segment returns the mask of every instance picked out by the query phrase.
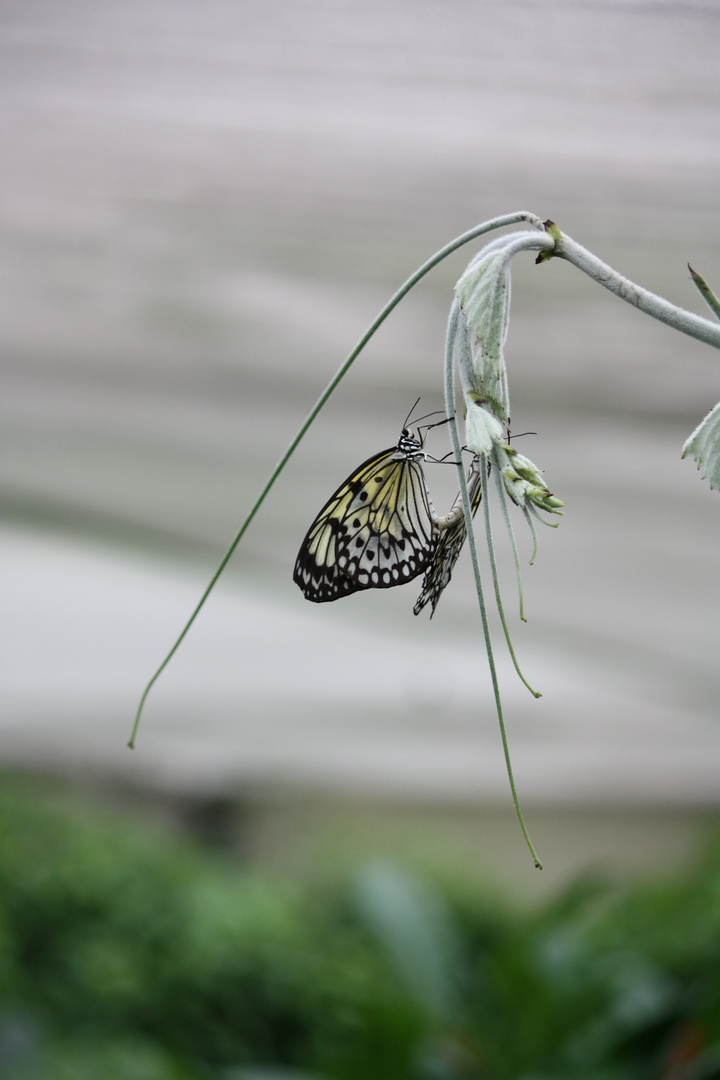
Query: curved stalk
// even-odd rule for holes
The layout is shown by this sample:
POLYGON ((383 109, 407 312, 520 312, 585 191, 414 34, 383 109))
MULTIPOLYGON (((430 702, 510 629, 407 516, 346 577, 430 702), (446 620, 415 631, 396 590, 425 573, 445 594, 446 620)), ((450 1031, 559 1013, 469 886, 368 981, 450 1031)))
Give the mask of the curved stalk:
MULTIPOLYGON (((500 591, 494 548, 494 543, 490 518, 487 476, 488 476, 487 459, 483 457, 481 461, 482 465, 481 478, 483 495, 485 531, 497 608, 503 629, 509 653, 517 674, 520 679, 534 697, 538 698, 543 695, 531 687, 520 670, 511 640, 504 612, 500 591)), ((493 470, 497 475, 499 469, 497 459, 494 453, 491 459, 493 470)), ((515 568, 519 575, 519 565, 515 568)))
POLYGON ((538 535, 529 513, 526 507, 523 507, 523 512, 525 517, 533 539, 533 552, 528 564, 533 565, 538 549, 538 535))
POLYGON ((638 285, 622 275, 565 234, 560 233, 553 255, 566 260, 623 300, 647 314, 679 331, 720 349, 720 325, 677 306, 638 285))
MULTIPOLYGON (((517 544, 508 511, 501 471, 495 455, 494 456, 494 475, 496 488, 503 518, 510 542, 514 561, 518 591, 519 609, 519 615, 522 622, 527 622, 524 612, 523 585, 517 544)), ((535 554, 534 550, 533 559, 535 554)))

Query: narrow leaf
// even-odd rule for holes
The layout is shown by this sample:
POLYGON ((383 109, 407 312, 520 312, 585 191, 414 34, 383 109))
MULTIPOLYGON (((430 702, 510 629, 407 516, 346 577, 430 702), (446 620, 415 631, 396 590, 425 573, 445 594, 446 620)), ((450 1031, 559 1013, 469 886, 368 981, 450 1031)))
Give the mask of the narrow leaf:
POLYGON ((692 280, 711 309, 718 318, 720 318, 720 301, 704 280, 702 276, 696 273, 688 262, 688 268, 690 272, 692 280))

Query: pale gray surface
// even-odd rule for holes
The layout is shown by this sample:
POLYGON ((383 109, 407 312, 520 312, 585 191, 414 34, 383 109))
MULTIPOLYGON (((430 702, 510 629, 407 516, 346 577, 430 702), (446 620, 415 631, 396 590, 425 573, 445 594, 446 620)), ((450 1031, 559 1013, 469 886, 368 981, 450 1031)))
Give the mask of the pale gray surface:
MULTIPOLYGON (((720 283, 720 145, 719 10, 705 4, 524 3, 92 3, 48 2, 5 5, 4 60, 9 157, 2 210, 7 260, 3 330, 3 453, 0 478, 12 525, 7 548, 9 646, 2 725, 5 760, 107 767, 145 781, 200 789, 281 779, 445 799, 506 799, 501 753, 466 565, 431 622, 411 616, 415 587, 311 608, 289 580, 296 549, 313 515, 344 475, 370 453, 390 443, 417 393, 428 410, 441 403, 440 360, 451 285, 464 264, 458 256, 399 311, 335 398, 251 530, 221 596, 216 597, 151 699, 135 755, 124 749, 138 692, 189 612, 259 486, 332 372, 399 281, 436 247, 486 217, 523 207, 553 219, 618 269, 677 302, 702 310, 684 263, 720 283)), ((558 532, 543 531, 537 565, 524 576, 529 625, 517 628, 509 578, 506 596, 522 666, 545 695, 534 703, 501 661, 509 730, 522 793, 535 801, 715 803, 719 796, 720 499, 678 455, 684 439, 720 396, 718 355, 643 318, 563 265, 534 266, 529 258, 516 267, 509 354, 514 430, 540 433, 522 443, 568 506, 558 532)), ((435 468, 429 479, 439 509, 454 496, 452 477, 435 468)))
MULTIPOLYGON (((59 761, 73 769, 108 767, 117 775, 202 793, 286 778, 345 793, 370 791, 387 798, 422 795, 435 802, 504 800, 507 780, 479 645, 437 633, 415 642, 387 628, 361 627, 323 618, 324 611, 268 601, 251 588, 222 590, 156 691, 134 753, 125 748, 137 690, 147 673, 147 655, 157 655, 194 601, 197 585, 189 575, 104 554, 95 549, 9 529, 3 545, 10 576, 4 602, 13 630, 3 682, 3 738, 6 759, 49 765, 59 761)), ((538 633, 524 651, 526 670, 537 672, 545 697, 533 701, 503 658, 500 667, 517 775, 525 798, 534 802, 713 804, 720 770, 720 739, 712 708, 712 684, 691 688, 690 678, 702 669, 693 655, 668 656, 664 673, 659 643, 650 658, 658 670, 625 671, 609 649, 604 652, 610 678, 599 677, 598 655, 575 655, 566 648, 549 649, 538 633)))

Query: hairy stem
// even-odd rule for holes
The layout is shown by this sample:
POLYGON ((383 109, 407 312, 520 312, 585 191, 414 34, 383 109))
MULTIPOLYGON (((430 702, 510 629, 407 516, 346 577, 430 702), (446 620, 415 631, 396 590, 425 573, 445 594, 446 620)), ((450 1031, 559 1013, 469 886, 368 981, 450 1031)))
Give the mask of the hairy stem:
POLYGON ((720 349, 720 325, 677 306, 624 277, 564 233, 557 239, 553 256, 565 259, 616 295, 641 311, 683 333, 720 349))

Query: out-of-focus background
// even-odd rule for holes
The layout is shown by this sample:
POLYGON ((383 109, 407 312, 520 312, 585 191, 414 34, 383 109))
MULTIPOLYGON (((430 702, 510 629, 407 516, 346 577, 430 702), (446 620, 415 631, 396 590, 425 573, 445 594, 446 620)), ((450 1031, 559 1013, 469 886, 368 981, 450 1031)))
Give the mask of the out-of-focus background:
MULTIPOLYGON (((717 821, 720 767, 720 498, 679 455, 684 440, 720 396, 720 368, 714 351, 647 319, 562 263, 516 259, 508 357, 514 432, 535 431, 521 443, 567 506, 558 530, 542 530, 536 565, 520 518, 527 626, 518 622, 507 558, 503 578, 514 643, 524 672, 544 697, 533 701, 498 648, 501 683, 517 785, 544 871, 534 872, 511 803, 466 555, 431 621, 411 614, 420 584, 310 606, 290 580, 296 551, 316 511, 355 464, 393 441, 418 395, 424 412, 440 407, 445 323, 453 284, 478 244, 456 254, 415 290, 378 334, 327 406, 270 496, 190 635, 150 696, 134 753, 126 747, 139 694, 182 626, 271 469, 332 374, 390 294, 436 248, 486 218, 523 208, 548 218, 627 276, 693 310, 706 313, 685 269, 688 262, 716 287, 720 281, 720 10, 714 3, 311 0, 292 2, 13 0, 3 5, 5 315, 2 326, 4 656, 1 760, 6 768, 38 775, 38 792, 60 777, 109 806, 140 806, 147 820, 186 826, 246 865, 299 882, 334 882, 377 856, 535 909, 590 869, 620 881, 672 874, 700 849, 717 821)), ((455 494, 452 470, 427 466, 435 506, 446 511, 455 494)), ((430 435, 433 453, 447 450, 443 429, 430 435)))

